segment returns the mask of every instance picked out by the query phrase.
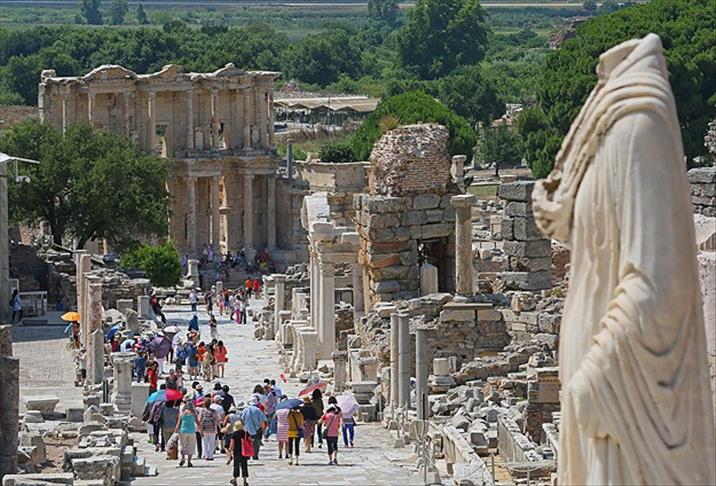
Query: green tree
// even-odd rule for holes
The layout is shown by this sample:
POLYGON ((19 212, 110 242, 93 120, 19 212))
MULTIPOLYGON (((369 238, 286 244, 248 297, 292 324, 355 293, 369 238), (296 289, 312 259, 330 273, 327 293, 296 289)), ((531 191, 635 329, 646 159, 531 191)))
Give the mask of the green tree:
POLYGON ((473 125, 479 121, 488 122, 504 113, 505 107, 504 103, 500 101, 493 85, 482 74, 481 68, 477 65, 464 67, 455 74, 441 79, 438 85, 437 94, 440 100, 459 115, 464 117, 473 125))
POLYGON ((519 123, 525 157, 535 176, 542 176, 551 170, 561 141, 596 82, 595 68, 600 54, 619 43, 632 38, 642 37, 650 32, 659 34, 663 42, 672 88, 676 101, 686 156, 690 160, 705 154, 703 138, 708 123, 716 114, 716 11, 711 0, 653 0, 648 3, 622 9, 610 14, 596 17, 585 23, 578 31, 577 37, 568 41, 558 50, 551 53, 547 58, 536 89, 538 105, 521 116, 526 118, 519 123))
POLYGON ((127 0, 112 0, 109 11, 110 15, 110 20, 112 25, 122 25, 124 22, 125 16, 129 9, 127 0))
POLYGON ((100 0, 83 0, 80 7, 82 16, 83 16, 87 24, 92 25, 102 25, 102 17, 101 13, 99 9, 100 4, 100 0))
POLYGON ((522 156, 518 142, 518 135, 512 127, 504 124, 494 126, 487 126, 479 130, 477 141, 477 158, 484 164, 493 165, 495 168, 495 174, 499 176, 499 169, 504 167, 517 165, 521 162, 522 156))
POLYGON ((598 6, 596 1, 594 0, 586 0, 583 4, 583 8, 586 13, 590 15, 596 14, 598 6))
POLYGON ((355 150, 356 160, 367 160, 375 142, 387 131, 397 126, 422 122, 427 123, 439 123, 448 129, 450 137, 448 149, 451 155, 460 154, 471 154, 474 143, 474 132, 467 121, 431 96, 421 91, 411 91, 398 95, 383 99, 375 110, 351 137, 351 144, 355 150))
POLYGON ((353 162, 357 160, 355 152, 351 144, 345 141, 333 141, 325 143, 320 146, 318 156, 322 162, 353 162))
POLYGON ((144 245, 139 246, 121 254, 120 261, 120 268, 128 270, 136 269, 143 270, 154 286, 161 287, 172 287, 180 282, 182 276, 182 272, 179 253, 171 242, 166 243, 158 246, 144 245))
POLYGON ((478 0, 417 0, 414 8, 408 11, 408 22, 399 33, 398 42, 398 53, 402 66, 422 79, 433 79, 445 76, 460 66, 475 64, 484 57, 487 40, 486 14, 478 0))
POLYGON ((141 2, 138 5, 136 14, 137 20, 137 22, 141 25, 145 25, 149 23, 149 21, 147 15, 141 2))
POLYGON ((319 34, 306 35, 287 55, 287 70, 290 75, 302 81, 323 86, 336 82, 342 73, 352 77, 356 76, 359 71, 361 55, 359 49, 352 41, 348 33, 343 28, 319 34))
POLYGON ((384 22, 390 25, 396 25, 398 19, 399 9, 398 0, 368 0, 368 15, 374 20, 384 22))
POLYGON ((0 138, 0 151, 23 156, 40 161, 40 165, 22 169, 30 178, 30 183, 10 185, 14 220, 34 224, 41 220, 48 223, 55 242, 60 244, 64 236, 76 237, 79 248, 83 248, 86 242, 95 239, 106 239, 117 249, 131 244, 141 236, 166 234, 167 228, 167 214, 168 196, 165 186, 168 170, 167 161, 142 153, 129 139, 97 130, 81 124, 71 126, 64 135, 49 125, 27 120, 3 132, 0 138))

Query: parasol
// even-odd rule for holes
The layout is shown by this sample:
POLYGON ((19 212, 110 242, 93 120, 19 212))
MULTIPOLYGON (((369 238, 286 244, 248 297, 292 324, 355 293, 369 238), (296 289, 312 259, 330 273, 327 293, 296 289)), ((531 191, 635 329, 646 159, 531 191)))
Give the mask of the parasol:
POLYGON ((175 334, 179 332, 181 332, 180 331, 179 327, 172 325, 174 326, 170 326, 163 328, 163 330, 165 334, 175 334))
POLYGON ((108 341, 111 341, 114 337, 116 333, 121 331, 121 324, 117 324, 113 326, 112 326, 107 333, 106 337, 108 341))
POLYGON ((157 336, 153 338, 149 345, 150 349, 155 356, 160 359, 164 359, 169 353, 171 347, 171 343, 166 337, 162 336, 157 336))
POLYGON ((65 321, 70 321, 70 322, 74 321, 78 321, 80 320, 80 316, 78 312, 72 311, 68 311, 70 312, 67 312, 61 316, 61 319, 65 321))
POLYGON ((301 405, 304 402, 300 399, 295 398, 293 399, 289 399, 279 402, 276 406, 276 410, 287 409, 292 409, 301 405))
POLYGON ((340 407, 342 415, 346 417, 350 417, 354 416, 357 412, 359 408, 359 404, 353 395, 347 394, 341 394, 336 397, 339 408, 340 407))
POLYGON ((165 389, 166 396, 166 400, 169 401, 175 401, 180 400, 184 397, 183 396, 181 392, 175 389, 167 389, 166 391, 165 389))
POLYGON ((147 399, 147 403, 153 403, 157 401, 161 401, 166 400, 166 395, 165 390, 158 390, 149 395, 147 399))
POLYGON ((298 393, 298 397, 311 394, 317 389, 320 389, 324 393, 327 387, 327 383, 320 382, 318 383, 307 386, 298 393))

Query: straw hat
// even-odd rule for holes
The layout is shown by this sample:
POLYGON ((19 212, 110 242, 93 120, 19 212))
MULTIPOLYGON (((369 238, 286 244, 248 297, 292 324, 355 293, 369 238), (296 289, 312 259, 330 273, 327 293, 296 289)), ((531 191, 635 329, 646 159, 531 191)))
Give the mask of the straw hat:
POLYGON ((310 396, 306 395, 304 396, 303 397, 303 402, 307 404, 313 403, 312 402, 312 400, 310 396))
POLYGON ((233 432, 237 432, 243 430, 244 430, 244 425, 242 421, 240 420, 239 420, 235 422, 233 426, 233 432))

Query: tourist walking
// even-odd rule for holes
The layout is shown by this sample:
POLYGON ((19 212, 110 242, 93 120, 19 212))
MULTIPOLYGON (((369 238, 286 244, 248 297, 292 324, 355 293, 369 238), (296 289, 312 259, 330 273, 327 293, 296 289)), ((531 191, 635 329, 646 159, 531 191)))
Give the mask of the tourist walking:
POLYGON ((179 410, 175 401, 166 401, 159 412, 162 437, 162 451, 170 439, 176 428, 176 424, 179 419, 179 410))
POLYGON ((206 396, 203 400, 203 406, 197 410, 198 417, 202 435, 202 440, 203 458, 209 461, 213 461, 216 447, 216 439, 221 421, 217 413, 211 407, 212 401, 210 397, 206 396))
MULTIPOLYGON (((290 408, 283 408, 276 411, 274 419, 276 423, 276 437, 278 445, 278 459, 284 459, 284 452, 287 459, 289 455, 288 450, 288 442, 289 422, 288 418, 290 413, 290 408)), ((281 401, 285 401, 287 397, 283 396, 281 401)))
POLYGON ((12 294, 12 296, 9 305, 12 309, 11 324, 15 324, 17 322, 21 322, 23 317, 23 311, 22 304, 19 293, 18 289, 15 289, 12 294), (17 321, 15 320, 17 316, 17 321))
POLYGON ((210 334, 212 339, 217 340, 219 336, 218 333, 218 323, 216 319, 213 315, 210 315, 209 323, 210 329, 210 334))
POLYGON ((313 444, 313 437, 315 430, 315 425, 320 417, 316 412, 312 399, 308 396, 303 396, 303 404, 301 407, 301 412, 303 416, 303 435, 305 452, 310 454, 313 444))
POLYGON ((304 416, 301 410, 301 406, 297 404, 290 411, 287 416, 288 426, 288 451, 289 465, 294 464, 299 466, 300 446, 300 439, 304 434, 303 430, 304 416))
POLYGON ((254 297, 258 300, 261 296, 261 292, 262 284, 261 279, 257 277, 253 282, 253 289, 254 297))
POLYGON ((325 433, 324 435, 326 440, 329 459, 329 465, 337 465, 338 437, 341 426, 341 412, 335 404, 330 404, 321 418, 321 422, 325 423, 325 433))
POLYGON ((251 437, 253 441, 254 453, 253 459, 258 461, 263 431, 268 425, 266 416, 262 410, 258 407, 259 401, 257 397, 253 397, 249 404, 244 410, 242 414, 241 419, 247 432, 251 437))
POLYGON ((235 486, 239 477, 243 478, 243 485, 248 486, 248 478, 249 474, 248 467, 248 458, 252 455, 253 451, 249 450, 244 450, 245 446, 251 444, 249 435, 245 429, 244 424, 240 421, 236 421, 232 428, 231 439, 229 445, 229 462, 233 459, 233 479, 229 482, 235 486))
POLYGON ((196 313, 197 312, 198 296, 197 292, 195 288, 192 288, 189 295, 189 299, 191 307, 191 312, 196 313))
POLYGON ((212 287, 212 289, 207 291, 204 296, 206 307, 206 313, 210 316, 212 315, 213 311, 213 294, 215 287, 212 287))
MULTIPOLYGON (((317 417, 322 417, 324 413, 324 406, 322 393, 320 389, 315 389, 312 393, 312 403, 314 407, 317 417)), ((323 423, 319 420, 316 425, 316 436, 318 440, 318 447, 322 449, 323 441, 323 436, 322 431, 323 427, 323 423)))
POLYGON ((184 402, 184 406, 177 420, 174 432, 179 434, 179 438, 181 449, 181 459, 178 467, 182 467, 186 462, 188 467, 193 467, 191 460, 196 451, 196 431, 202 433, 196 412, 192 401, 190 400, 184 402))

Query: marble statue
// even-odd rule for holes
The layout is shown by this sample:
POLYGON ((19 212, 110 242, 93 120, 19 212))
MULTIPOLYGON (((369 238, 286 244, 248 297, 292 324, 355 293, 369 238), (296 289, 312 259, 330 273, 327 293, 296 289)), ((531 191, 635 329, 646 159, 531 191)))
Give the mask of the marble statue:
POLYGON ((562 406, 558 484, 715 484, 714 421, 711 408, 704 327, 689 190, 677 113, 659 37, 653 34, 618 45, 601 55, 597 70, 598 82, 564 140, 551 175, 536 184, 532 202, 538 225, 547 236, 568 243, 572 250, 570 286, 564 313, 559 352, 562 406))

